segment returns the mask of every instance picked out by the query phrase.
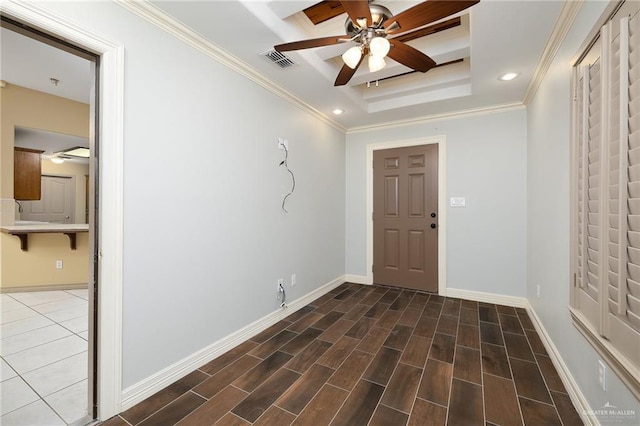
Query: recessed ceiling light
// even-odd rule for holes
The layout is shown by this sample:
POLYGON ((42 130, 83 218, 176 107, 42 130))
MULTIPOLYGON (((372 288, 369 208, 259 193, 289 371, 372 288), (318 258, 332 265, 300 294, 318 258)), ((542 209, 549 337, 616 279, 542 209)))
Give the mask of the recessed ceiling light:
POLYGON ((520 74, 513 72, 508 72, 510 73, 506 73, 498 78, 499 80, 504 81, 509 81, 515 79, 520 74))
POLYGON ((338 115, 342 115, 340 114, 344 113, 344 110, 339 108, 335 108, 337 109, 332 110, 333 114, 338 115))

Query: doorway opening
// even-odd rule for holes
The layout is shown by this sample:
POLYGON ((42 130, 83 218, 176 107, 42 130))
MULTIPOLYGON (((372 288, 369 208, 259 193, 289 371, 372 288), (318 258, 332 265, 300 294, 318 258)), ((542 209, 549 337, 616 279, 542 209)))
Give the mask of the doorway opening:
MULTIPOLYGON (((3 256, 20 256, 35 272, 30 280, 15 281, 10 277, 20 274, 20 264, 15 271, 3 267, 2 303, 20 314, 3 320, 3 328, 11 331, 3 336, 2 356, 3 370, 11 373, 3 387, 17 392, 2 392, 2 422, 10 423, 17 419, 38 418, 49 424, 87 424, 98 417, 98 293, 99 201, 99 144, 98 137, 100 56, 3 14, 1 20, 3 63, 2 71, 3 109, 12 111, 12 115, 2 116, 3 156, 18 149, 36 152, 38 183, 33 196, 13 195, 16 202, 13 224, 3 218, 4 225, 36 227, 47 239, 32 238, 30 249, 17 250, 10 240, 3 240, 3 256), (73 146, 81 146, 89 151, 89 158, 75 160, 58 153, 73 146), (64 226, 55 232, 62 223, 86 230, 68 237, 73 242, 64 246, 64 226), (77 196, 76 189, 78 181, 84 185, 84 171, 89 175, 88 186, 77 196), (82 180, 76 178, 75 169, 81 170, 82 180), (85 201, 84 194, 86 190, 90 196, 85 201), (55 259, 55 268, 49 258, 55 259)), ((14 177, 24 172, 20 162, 14 162, 14 177)), ((9 198, 12 194, 7 190, 0 198, 9 198)))
POLYGON ((429 220, 431 213, 436 213, 437 220, 437 294, 446 296, 446 174, 446 137, 443 135, 416 139, 367 144, 367 179, 366 200, 367 204, 366 215, 366 220, 367 280, 368 284, 374 284, 374 169, 373 164, 375 151, 436 144, 437 148, 437 212, 429 212, 429 220))

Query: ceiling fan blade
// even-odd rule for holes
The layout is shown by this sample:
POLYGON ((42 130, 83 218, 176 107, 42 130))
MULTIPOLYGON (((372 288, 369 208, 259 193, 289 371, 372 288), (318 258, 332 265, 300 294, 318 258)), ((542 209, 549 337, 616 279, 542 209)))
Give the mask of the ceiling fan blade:
POLYGON ((274 49, 279 52, 297 50, 319 47, 332 45, 348 41, 350 40, 349 36, 345 35, 340 36, 334 36, 311 39, 275 45, 274 49))
POLYGON ((416 49, 408 45, 397 40, 391 40, 391 48, 387 55, 390 58, 404 65, 413 69, 424 73, 425 72, 436 66, 435 61, 428 56, 416 49))
POLYGON ((428 0, 408 9, 391 18, 384 23, 384 27, 388 33, 396 33, 405 32, 428 24, 459 12, 472 6, 481 0, 428 0))
POLYGON ((371 25, 372 21, 371 13, 369 8, 369 4, 368 0, 342 0, 340 2, 346 12, 349 16, 352 22, 358 27, 358 19, 366 19, 366 25, 367 27, 371 25))
POLYGON ((333 86, 342 86, 346 84, 353 76, 364 59, 365 55, 363 54, 355 68, 351 68, 345 64, 344 64, 339 73, 333 86))

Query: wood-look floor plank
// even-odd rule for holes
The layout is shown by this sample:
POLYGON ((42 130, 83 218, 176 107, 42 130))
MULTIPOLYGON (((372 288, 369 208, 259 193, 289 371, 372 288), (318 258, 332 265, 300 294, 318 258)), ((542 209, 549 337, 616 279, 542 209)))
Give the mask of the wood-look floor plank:
POLYGON ((411 415, 409 419, 408 426, 444 426, 446 421, 447 410, 445 407, 417 398, 414 405, 411 415))
POLYGON ((100 422, 100 426, 129 426, 131 425, 119 416, 114 416, 101 423, 100 422))
POLYGON ((268 357, 278 350, 278 349, 298 335, 298 334, 293 332, 289 330, 283 330, 265 342, 261 344, 257 347, 250 351, 249 354, 264 359, 268 357))
POLYGON ((387 384, 400 359, 401 353, 400 351, 386 347, 382 347, 376 355, 363 375, 364 379, 374 382, 383 386, 387 384))
POLYGON ((508 306, 500 305, 496 305, 497 310, 499 314, 504 314, 513 316, 517 316, 517 314, 515 308, 508 306))
POLYGON ((459 316, 461 307, 461 303, 460 299, 455 299, 447 298, 443 305, 442 311, 442 315, 452 316, 457 317, 459 316))
POLYGON ((408 414, 410 413, 415 400, 417 391, 423 370, 419 368, 399 363, 385 390, 381 403, 390 407, 408 414))
POLYGON ((397 324, 415 328, 416 325, 421 316, 421 311, 417 309, 406 308, 402 314, 397 323, 397 324))
POLYGON ((406 424, 409 416, 405 413, 399 411, 384 405, 379 404, 372 417, 367 426, 379 426, 402 425, 406 424))
POLYGON ((539 336, 535 330, 531 330, 525 329, 525 333, 529 342, 532 351, 536 354, 548 355, 543 343, 539 336))
POLYGON ((526 398, 520 397, 519 400, 525 425, 530 426, 540 425, 549 426, 558 426, 563 425, 554 406, 531 400, 526 398))
POLYGON ((400 362, 420 368, 424 368, 424 367, 431 344, 431 340, 426 338, 420 337, 415 335, 410 338, 408 343, 403 352, 400 362))
POLYGON ((327 329, 334 324, 344 315, 344 313, 335 311, 331 311, 312 325, 313 328, 318 329, 323 331, 327 329))
POLYGON ((453 363, 454 359, 455 344, 456 338, 455 336, 446 335, 444 334, 436 333, 433 338, 429 354, 429 358, 449 363, 453 363))
POLYGON ((300 413, 307 404, 324 385, 334 372, 334 370, 316 363, 306 372, 276 401, 276 405, 296 415, 300 413))
POLYGON ((483 380, 485 412, 486 420, 495 424, 507 426, 517 426, 522 425, 522 421, 515 389, 513 381, 484 373, 483 380))
POLYGON ((392 329, 396 324, 400 317, 402 313, 401 311, 388 309, 383 314, 376 323, 376 327, 379 327, 388 329, 392 329))
POLYGON ((206 398, 211 398, 230 384, 235 380, 257 365, 262 362, 259 358, 249 355, 243 355, 240 359, 224 368, 194 388, 194 392, 206 398))
POLYGON ((402 291, 397 289, 393 289, 388 291, 387 291, 379 301, 379 303, 390 304, 392 304, 400 295, 402 291))
POLYGON ((440 317, 442 309, 442 305, 434 304, 427 304, 424 309, 421 316, 426 317, 438 319, 440 317))
POLYGON ((460 323, 469 325, 478 326, 479 324, 479 314, 477 309, 469 309, 463 306, 460 313, 460 323))
POLYGON ((340 339, 354 324, 356 322, 347 320, 341 318, 323 332, 319 337, 319 339, 329 342, 333 343, 340 339))
POLYGON ((288 327, 287 330, 298 333, 306 329, 316 322, 324 317, 324 314, 315 311, 310 312, 288 327))
POLYGON ((529 346, 527 338, 523 335, 506 332, 504 332, 503 335, 508 355, 512 357, 529 361, 535 361, 534 355, 529 346))
POLYGON ((414 297, 409 304, 407 308, 411 308, 418 309, 422 311, 425 307, 428 301, 429 297, 428 295, 420 293, 417 293, 414 297))
POLYGON ((348 320, 354 321, 354 322, 359 320, 370 308, 370 306, 366 305, 360 303, 355 306, 343 316, 343 319, 348 320))
MULTIPOLYGON (((301 308, 295 312, 287 316, 285 320, 291 322, 289 323, 294 323, 315 309, 314 307, 310 305, 306 305, 301 308)), ((265 341, 269 339, 267 338, 260 342, 258 343, 261 343, 265 341)), ((277 333, 273 333, 273 335, 268 337, 271 337, 276 334, 278 333, 276 332, 277 333)))
POLYGON ((303 373, 315 363, 317 359, 325 353, 332 345, 332 343, 321 340, 316 340, 310 344, 286 364, 286 367, 299 373, 303 373))
POLYGON ((250 422, 254 422, 300 377, 300 374, 287 369, 280 369, 265 381, 245 398, 242 402, 232 409, 233 413, 250 422))
POLYGON ((373 354, 358 350, 354 350, 347 358, 329 380, 328 383, 349 391, 353 389, 353 388, 369 365, 374 356, 373 354))
POLYGON ((370 308, 364 315, 365 317, 379 319, 388 309, 390 305, 391 304, 386 304, 379 301, 370 308))
POLYGON ((436 331, 438 333, 446 334, 456 336, 458 327, 458 318, 444 315, 441 315, 439 319, 436 331))
POLYGON ((566 389, 561 379, 550 358, 550 357, 543 355, 536 355, 536 359, 541 372, 544 378, 546 383, 549 390, 564 393, 566 393, 566 389))
POLYGON ((331 311, 336 307, 342 303, 342 300, 333 299, 326 302, 320 306, 316 308, 315 312, 325 314, 331 311))
POLYGON ((388 309, 395 311, 399 311, 401 312, 405 310, 410 303, 411 301, 411 297, 402 297, 402 295, 394 300, 388 309))
POLYGON ((388 336, 383 345, 395 349, 399 350, 403 350, 412 334, 413 330, 411 327, 404 326, 400 325, 396 325, 391 331, 388 336))
POLYGON ((552 400, 549 393, 542 376, 536 363, 528 362, 513 358, 509 358, 518 395, 521 396, 549 404, 552 404, 552 400))
POLYGON ((338 312, 346 313, 354 307, 360 302, 360 299, 354 298, 352 295, 352 297, 343 301, 332 310, 338 312))
POLYGON ((141 426, 163 426, 171 424, 175 424, 206 402, 206 399, 192 392, 187 392, 180 397, 139 424, 141 426))
POLYGON ((304 409, 296 419, 293 424, 297 426, 328 425, 343 404, 350 392, 326 384, 304 409))
POLYGON ((262 383, 268 378, 275 373, 292 358, 292 355, 277 351, 240 377, 233 382, 235 386, 248 392, 252 392, 262 383))
POLYGON ((534 330, 535 332, 535 328, 530 318, 526 312, 526 311, 517 309, 517 314, 524 329, 527 330, 534 330))
POLYGON ((288 426, 295 420, 296 416, 281 409, 275 406, 272 406, 252 425, 257 426, 288 426))
POLYGON ((482 387, 471 383, 460 380, 454 378, 452 383, 451 398, 449 408, 449 412, 447 426, 472 426, 476 425, 480 426, 484 426, 483 402, 482 387))
POLYGON ((336 415, 331 425, 366 425, 372 416, 384 391, 384 387, 372 382, 365 380, 360 380, 336 415))
POLYGON ((480 351, 470 348, 462 346, 457 346, 456 349, 454 367, 454 377, 478 384, 482 384, 481 362, 480 351))
POLYGON ((210 376, 200 371, 196 370, 136 405, 119 415, 131 424, 137 424, 157 411, 178 398, 182 395, 202 382, 210 376))
POLYGON ((480 330, 481 342, 504 346, 504 340, 503 342, 502 332, 498 324, 480 321, 480 330))
POLYGON ((386 329, 378 327, 373 327, 368 333, 361 341, 357 347, 360 350, 374 354, 378 352, 378 351, 382 346, 391 331, 390 329, 386 329))
POLYGON ((345 333, 345 336, 351 337, 357 339, 362 339, 368 333, 370 329, 374 327, 377 320, 376 318, 368 317, 364 316, 359 319, 352 327, 352 328, 345 333))
POLYGON ((480 349, 479 331, 479 327, 474 326, 460 323, 459 325, 457 339, 457 345, 465 346, 476 349, 480 349))
POLYGON ((338 368, 360 341, 356 339, 344 336, 330 347, 316 362, 320 364, 334 369, 338 368))
POLYGON ((511 374, 505 348, 501 346, 483 343, 481 345, 482 367, 484 373, 492 374, 509 379, 511 379, 511 374))
POLYGON ((227 386, 223 390, 196 409, 178 423, 179 426, 205 426, 214 424, 248 395, 248 393, 233 386, 227 386))
POLYGON ((431 339, 434 336, 438 321, 437 318, 433 318, 424 316, 422 316, 418 321, 414 329, 414 335, 431 339))
POLYGON ((244 342, 213 360, 198 369, 210 375, 214 375, 223 368, 235 361, 259 345, 258 340, 267 340, 287 326, 289 323, 285 321, 280 321, 262 332, 250 340, 244 342))
POLYGON ((495 307, 495 306, 490 307, 480 306, 479 309, 479 317, 480 321, 494 323, 498 324, 499 322, 497 311, 495 307))
POLYGON ((502 328, 503 332, 508 332, 513 333, 520 334, 524 335, 524 331, 519 321, 518 317, 504 314, 499 314, 501 328, 502 328))
POLYGON ((280 348, 280 351, 293 355, 296 355, 319 336, 323 331, 318 329, 312 328, 308 328, 280 348))
MULTIPOLYGON (((274 336, 278 333, 286 328, 291 325, 291 321, 279 321, 261 332, 255 336, 251 337, 249 341, 256 343, 254 347, 258 344, 263 343, 274 336)), ((298 314, 302 311, 308 312, 310 311, 304 308, 294 314, 298 314)), ((210 363, 209 364, 219 361, 220 357, 210 363)), ((233 350, 225 354, 229 354, 229 356, 233 354, 233 350)), ((246 351, 243 353, 247 353, 250 349, 246 351)), ((236 348, 240 349, 240 345, 236 348)), ((237 355, 242 355, 240 354, 234 354, 237 355)), ((305 313, 303 316, 307 314, 305 313)), ((313 308, 310 309, 313 310, 313 308)))
POLYGON ((225 416, 215 423, 216 426, 247 426, 251 424, 250 423, 231 412, 228 412, 225 416))
POLYGON ((552 391, 551 393, 558 413, 562 421, 565 426, 582 425, 582 420, 576 410, 569 396, 565 393, 558 392, 552 391))
POLYGON ((451 364, 431 359, 428 359, 426 364, 421 383, 418 390, 417 396, 421 398, 443 406, 448 406, 450 387, 452 379, 453 369, 453 365, 451 364))

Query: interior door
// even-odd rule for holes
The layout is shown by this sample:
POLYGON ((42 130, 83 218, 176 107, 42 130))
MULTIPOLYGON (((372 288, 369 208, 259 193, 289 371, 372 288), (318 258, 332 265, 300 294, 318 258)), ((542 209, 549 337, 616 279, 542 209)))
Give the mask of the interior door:
POLYGON ((374 233, 374 268, 373 273, 374 283, 433 292, 438 292, 438 144, 417 146, 374 151, 373 177, 374 207, 373 225, 374 233))
POLYGON ((21 203, 22 207, 21 220, 39 221, 57 223, 73 223, 74 207, 74 198, 75 190, 73 180, 69 177, 51 176, 43 175, 41 178, 41 199, 34 201, 25 201, 21 203))

